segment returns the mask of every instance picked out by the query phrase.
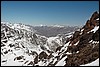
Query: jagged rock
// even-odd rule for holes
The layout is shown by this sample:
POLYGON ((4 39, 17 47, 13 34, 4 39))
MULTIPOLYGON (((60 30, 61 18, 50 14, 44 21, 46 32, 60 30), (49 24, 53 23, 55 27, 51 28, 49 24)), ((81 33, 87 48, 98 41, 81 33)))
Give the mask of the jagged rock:
POLYGON ((33 61, 30 61, 28 65, 30 65, 34 66, 34 65, 33 61))
MULTIPOLYGON (((93 61, 99 57, 99 52, 97 50, 93 51, 92 50, 96 48, 92 48, 92 46, 91 45, 87 45, 87 46, 80 50, 79 49, 79 53, 70 55, 68 55, 68 57, 66 61, 66 65, 64 66, 70 66, 74 65, 75 66, 88 63, 93 61)), ((99 48, 98 47, 98 49, 99 49, 99 48)))
POLYGON ((38 56, 36 56, 34 60, 34 63, 37 64, 38 62, 38 56))
POLYGON ((47 59, 48 55, 47 56, 46 52, 42 51, 39 55, 39 59, 47 59))
POLYGON ((70 40, 71 42, 70 41, 71 46, 68 46, 66 53, 67 52, 71 52, 72 54, 66 56, 69 57, 65 59, 66 63, 65 66, 78 66, 84 64, 90 63, 98 58, 99 58, 99 43, 95 42, 97 43, 91 43, 93 42, 90 43, 91 40, 95 41, 99 41, 99 28, 95 33, 91 32, 90 32, 93 28, 94 30, 94 27, 99 25, 99 20, 95 20, 98 18, 99 18, 99 14, 96 12, 94 12, 89 21, 88 19, 85 25, 84 25, 82 29, 80 30, 81 31, 81 32, 83 34, 80 34, 80 32, 78 33, 75 37, 76 31, 73 36, 70 40), (74 45, 78 40, 79 42, 76 46, 74 45), (81 30, 84 29, 83 30, 82 32, 81 30), (76 52, 79 51, 78 53, 76 52))
POLYGON ((80 31, 75 31, 75 33, 73 35, 73 39, 78 38, 76 37, 80 36, 80 31))
POLYGON ((78 43, 82 44, 87 43, 91 40, 92 40, 93 32, 89 32, 91 33, 87 33, 81 36, 80 38, 80 42, 78 43))
POLYGON ((95 11, 92 15, 90 19, 92 21, 97 19, 98 17, 99 19, 99 15, 97 11, 95 11))
POLYGON ((40 44, 41 49, 46 50, 47 48, 45 46, 41 45, 40 44))
POLYGON ((49 56, 48 54, 48 59, 49 59, 55 56, 51 55, 53 54, 51 52, 49 56))
POLYGON ((37 56, 38 55, 36 51, 31 51, 30 55, 31 54, 32 55, 36 55, 37 56))
POLYGON ((3 62, 7 62, 7 60, 3 60, 2 62, 5 63, 3 62))
POLYGON ((99 41, 99 28, 93 35, 92 37, 94 41, 99 41))
POLYGON ((7 46, 1 42, 1 47, 7 46))
POLYGON ((15 46, 13 44, 9 44, 10 48, 11 47, 15 46))
POLYGON ((68 37, 66 41, 65 44, 69 42, 71 40, 71 36, 69 39, 68 37))
POLYGON ((68 46, 67 52, 74 53, 78 51, 79 49, 74 45, 72 46, 68 46))
POLYGON ((1 42, 7 43, 7 40, 5 40, 1 42))
POLYGON ((79 36, 72 41, 71 42, 70 44, 74 45, 74 44, 78 42, 80 38, 80 36, 79 36))
POLYGON ((19 56, 15 58, 14 57, 14 62, 15 60, 19 60, 23 59, 24 56, 19 56))
POLYGON ((7 54, 8 52, 9 51, 5 51, 4 54, 7 54))
POLYGON ((56 52, 62 50, 60 49, 64 46, 59 46, 58 48, 57 46, 56 52))
POLYGON ((33 55, 34 59, 33 59, 35 64, 39 63, 38 62, 38 53, 35 51, 31 51, 31 53, 29 54, 33 55))

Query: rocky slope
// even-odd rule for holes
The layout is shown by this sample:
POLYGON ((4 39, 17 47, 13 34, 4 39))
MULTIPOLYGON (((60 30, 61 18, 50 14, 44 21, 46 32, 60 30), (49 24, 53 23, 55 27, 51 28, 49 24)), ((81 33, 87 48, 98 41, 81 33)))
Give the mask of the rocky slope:
POLYGON ((86 25, 85 23, 84 27, 82 27, 79 31, 75 31, 75 32, 68 42, 67 44, 70 45, 65 49, 67 50, 63 53, 70 52, 71 54, 66 56, 68 57, 65 59, 66 63, 65 66, 76 66, 83 65, 88 63, 92 63, 90 62, 94 61, 99 58, 99 14, 96 10, 96 12, 94 12, 89 20, 87 20, 86 25))
POLYGON ((73 33, 66 34, 62 35, 60 34, 55 37, 48 37, 50 38, 43 36, 39 35, 35 33, 37 31, 30 27, 22 24, 11 24, 1 23, 1 65, 4 66, 78 66, 93 62, 94 61, 99 58, 99 14, 96 10, 96 12, 94 12, 90 18, 86 23, 80 30, 76 31, 73 33))

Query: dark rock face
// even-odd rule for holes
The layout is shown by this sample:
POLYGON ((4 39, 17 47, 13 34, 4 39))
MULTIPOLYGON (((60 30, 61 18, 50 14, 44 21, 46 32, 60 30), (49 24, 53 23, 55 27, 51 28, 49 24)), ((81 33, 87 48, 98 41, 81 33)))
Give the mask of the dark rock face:
POLYGON ((94 41, 99 41, 99 28, 93 35, 92 37, 94 41))
POLYGON ((19 60, 23 59, 24 56, 19 56, 14 59, 15 60, 19 60))
POLYGON ((80 36, 80 31, 75 31, 75 33, 73 35, 73 39, 78 38, 76 37, 80 36))
POLYGON ((38 56, 37 52, 33 51, 31 53, 34 57, 35 55, 34 62, 36 65, 38 62, 38 56))
POLYGON ((27 64, 29 65, 33 65, 34 67, 34 63, 31 61, 27 64))
POLYGON ((94 12, 90 19, 91 20, 87 20, 86 25, 81 29, 84 29, 83 34, 84 34, 93 29, 94 27, 99 25, 99 20, 95 20, 98 18, 99 18, 99 14, 96 12, 98 11, 94 12))
POLYGON ((71 41, 70 45, 71 43, 72 45, 79 41, 80 37, 80 31, 75 31, 75 33, 74 33, 72 38, 70 39, 71 41))
POLYGON ((87 33, 81 36, 80 38, 80 42, 78 43, 82 44, 87 43, 91 40, 92 40, 93 32, 89 32, 91 33, 87 33))
POLYGON ((57 46, 56 52, 62 50, 60 49, 64 46, 59 46, 58 48, 57 46))
POLYGON ((92 21, 97 19, 98 17, 99 19, 99 15, 97 11, 93 13, 90 19, 92 21))
POLYGON ((100 47, 96 48, 100 45, 98 44, 96 45, 98 46, 95 46, 96 47, 92 48, 94 46, 91 46, 88 44, 87 43, 86 47, 85 47, 80 50, 79 49, 79 53, 68 55, 68 59, 66 61, 66 65, 64 66, 73 66, 71 65, 76 66, 77 66, 88 63, 93 61, 99 57, 99 50, 98 52, 99 48, 100 47))
POLYGON ((71 46, 68 46, 67 52, 73 53, 69 55, 66 55, 69 57, 65 59, 66 63, 65 66, 78 66, 83 64, 92 63, 90 62, 97 60, 95 59, 99 58, 99 43, 95 42, 97 43, 90 42, 91 40, 94 41, 99 41, 99 28, 95 33, 90 31, 93 29, 94 29, 94 27, 99 25, 99 20, 95 20, 99 18, 99 14, 96 12, 94 12, 89 21, 88 19, 86 23, 84 26, 80 31, 74 31, 76 32, 72 35, 74 36, 70 39, 71 43, 70 41, 71 46), (80 42, 76 45, 73 45, 78 41, 80 42), (77 53, 75 52, 80 51, 77 53), (83 28, 83 31, 81 31, 82 30, 83 28))
POLYGON ((78 49, 75 45, 71 46, 68 46, 68 47, 67 51, 71 53, 74 53, 79 50, 78 49))
POLYGON ((39 59, 47 59, 48 55, 43 51, 39 54, 39 59))

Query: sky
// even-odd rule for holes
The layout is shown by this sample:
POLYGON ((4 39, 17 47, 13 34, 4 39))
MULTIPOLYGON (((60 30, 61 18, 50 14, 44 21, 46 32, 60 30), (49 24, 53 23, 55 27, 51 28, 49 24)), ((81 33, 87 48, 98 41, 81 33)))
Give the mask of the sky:
POLYGON ((1 21, 5 22, 16 23, 20 23, 32 25, 34 26, 35 25, 42 25, 40 24, 45 25, 66 25, 75 26, 84 25, 87 20, 89 19, 93 12, 98 11, 99 11, 99 1, 1 1, 1 21))

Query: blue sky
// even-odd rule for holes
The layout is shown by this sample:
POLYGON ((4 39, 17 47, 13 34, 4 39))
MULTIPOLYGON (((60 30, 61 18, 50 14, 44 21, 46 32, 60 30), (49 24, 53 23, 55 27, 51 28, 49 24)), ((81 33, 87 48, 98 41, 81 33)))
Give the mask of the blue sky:
POLYGON ((47 25, 55 25, 53 24, 62 25, 72 25, 70 26, 76 25, 74 26, 79 25, 84 25, 86 21, 87 20, 88 20, 91 15, 94 11, 99 11, 99 1, 2 1, 1 4, 1 21, 5 21, 13 23, 20 23, 20 22, 25 24, 34 25, 42 25, 40 24, 47 25))

